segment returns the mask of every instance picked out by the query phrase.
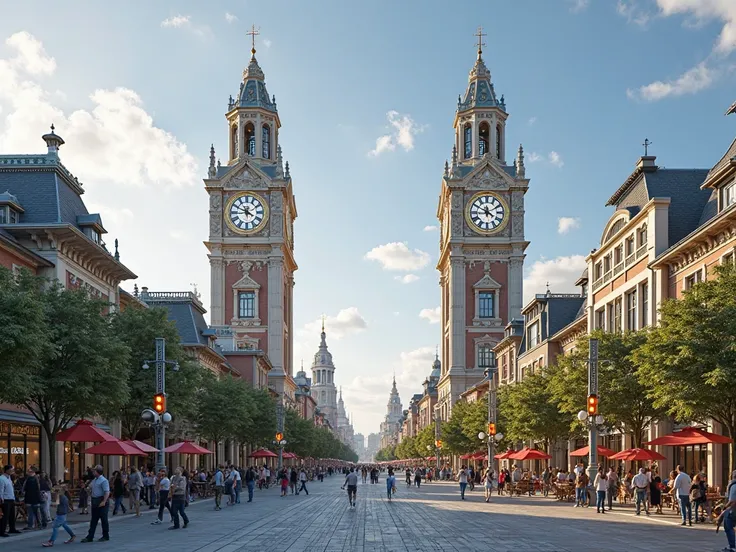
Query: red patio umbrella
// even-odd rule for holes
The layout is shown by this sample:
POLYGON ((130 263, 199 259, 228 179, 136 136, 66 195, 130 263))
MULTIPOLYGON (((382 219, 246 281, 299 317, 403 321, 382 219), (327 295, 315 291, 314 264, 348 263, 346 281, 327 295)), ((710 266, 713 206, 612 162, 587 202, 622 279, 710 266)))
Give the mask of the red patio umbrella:
POLYGON ((529 460, 533 460, 550 459, 551 456, 542 451, 534 449, 530 449, 529 447, 525 447, 517 452, 513 454, 509 455, 509 459, 520 460, 520 461, 529 460))
POLYGON ((712 433, 695 427, 686 427, 686 428, 668 435, 662 436, 644 444, 651 445, 686 446, 691 445, 717 443, 720 444, 725 444, 734 442, 731 438, 725 436, 712 433))
POLYGON ((255 458, 273 458, 278 457, 278 455, 266 449, 259 449, 251 454, 250 457, 255 458))
POLYGON ((475 460, 486 460, 487 458, 487 453, 482 451, 480 451, 473 454, 470 458, 470 459, 475 460))
POLYGON ((493 457, 496 459, 509 459, 511 455, 512 455, 516 453, 517 452, 511 449, 510 449, 505 452, 498 454, 493 457))
POLYGON ((214 452, 207 449, 196 444, 191 441, 186 440, 179 443, 176 443, 165 448, 163 452, 169 453, 192 454, 214 454, 214 452))
POLYGON ((79 419, 75 425, 60 432, 56 436, 56 441, 83 442, 94 442, 117 441, 118 439, 110 434, 95 426, 93 422, 85 419, 79 419))
POLYGON ((158 452, 158 449, 141 441, 137 440, 125 440, 124 443, 139 449, 140 450, 145 453, 153 453, 158 452))
MULTIPOLYGON (((568 454, 572 457, 584 457, 589 456, 590 452, 590 447, 587 445, 574 451, 568 454)), ((616 452, 600 445, 597 448, 597 454, 604 457, 611 457, 616 452)))
POLYGON ((470 458, 471 454, 472 453, 467 453, 465 454, 460 456, 460 459, 466 460, 470 458))
POLYGON ((283 459, 293 459, 298 458, 298 456, 291 452, 284 452, 282 456, 283 459))
POLYGON ((629 461, 640 461, 665 460, 664 456, 652 450, 640 448, 633 448, 624 450, 609 457, 611 459, 629 461))
POLYGON ((125 443, 126 442, 116 440, 114 441, 105 441, 86 449, 85 454, 113 455, 132 456, 144 456, 147 454, 136 447, 125 443))

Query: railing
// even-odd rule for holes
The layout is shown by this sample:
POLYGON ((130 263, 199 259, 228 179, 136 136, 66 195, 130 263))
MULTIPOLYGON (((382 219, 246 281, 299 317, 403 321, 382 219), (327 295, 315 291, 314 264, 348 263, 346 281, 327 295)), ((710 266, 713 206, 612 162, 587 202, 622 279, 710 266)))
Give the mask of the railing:
POLYGON ((624 261, 615 265, 612 270, 609 270, 603 274, 603 276, 593 281, 592 290, 594 292, 609 282, 612 278, 617 276, 638 262, 647 252, 647 244, 645 243, 636 250, 636 252, 626 256, 624 261))
POLYGON ((624 268, 624 262, 621 262, 613 267, 613 276, 616 276, 622 272, 623 272, 624 268))

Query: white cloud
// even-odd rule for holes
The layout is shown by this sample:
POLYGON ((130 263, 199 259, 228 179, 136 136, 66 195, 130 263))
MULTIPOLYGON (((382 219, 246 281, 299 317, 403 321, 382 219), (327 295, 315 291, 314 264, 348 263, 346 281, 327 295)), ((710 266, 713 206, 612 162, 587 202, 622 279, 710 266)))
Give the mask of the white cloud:
POLYGON ((573 12, 580 12, 584 10, 588 7, 590 0, 568 0, 571 5, 570 10, 573 12))
POLYGON ((537 120, 537 117, 535 116, 531 116, 528 121, 528 125, 531 126, 535 124, 537 120))
POLYGON ((184 232, 176 230, 170 230, 169 232, 169 236, 173 239, 177 240, 181 240, 185 238, 187 236, 184 232))
MULTIPOLYGON (((325 329, 331 339, 339 340, 344 337, 365 331, 368 326, 366 321, 360 313, 357 307, 349 307, 339 311, 336 316, 325 316, 325 329)), ((313 335, 318 335, 321 331, 322 323, 322 319, 320 318, 304 325, 304 332, 313 335)))
POLYGON ((574 284, 587 266, 584 255, 573 255, 571 256, 563 256, 548 260, 543 258, 535 262, 527 269, 524 281, 524 304, 528 303, 536 294, 546 293, 548 282, 552 293, 575 293, 579 291, 574 284))
POLYGON ((423 131, 425 127, 416 123, 408 114, 400 114, 394 110, 387 112, 387 117, 389 124, 390 133, 381 136, 376 139, 376 145, 374 149, 369 152, 369 156, 377 156, 387 151, 394 151, 397 146, 401 146, 406 152, 411 151, 414 147, 414 140, 415 136, 423 131))
POLYGON ((431 324, 435 324, 441 322, 441 315, 440 308, 439 306, 433 309, 429 308, 422 309, 419 314, 419 317, 427 320, 431 324))
POLYGON ((177 28, 185 27, 191 25, 191 16, 187 15, 185 16, 181 15, 177 15, 166 19, 161 22, 161 26, 166 28, 170 27, 177 28))
POLYGON ((41 42, 28 32, 23 31, 14 34, 7 39, 6 43, 11 49, 16 51, 17 57, 10 62, 17 70, 23 70, 31 75, 51 75, 55 72, 56 66, 56 60, 52 57, 48 56, 41 42))
POLYGON ((704 61, 673 80, 667 81, 657 81, 641 87, 636 90, 627 90, 628 97, 632 99, 642 99, 648 101, 657 101, 670 96, 676 97, 688 94, 694 94, 711 86, 719 76, 718 72, 706 66, 704 61))
POLYGON ((580 227, 580 219, 575 217, 558 217, 558 234, 565 234, 572 230, 580 227))
POLYGON ((407 275, 400 276, 396 276, 394 279, 402 283, 403 284, 410 284, 420 279, 418 275, 412 274, 405 274, 407 275))
POLYGON ((534 163, 543 160, 543 157, 535 152, 529 152, 526 157, 526 161, 530 163, 534 163))
POLYGON ((435 347, 429 346, 425 346, 406 352, 401 352, 399 356, 399 361, 396 372, 397 386, 402 387, 404 394, 403 404, 407 405, 413 393, 421 392, 421 383, 431 372, 432 368, 432 364, 435 359, 435 347))
POLYGON ((399 271, 410 271, 419 270, 425 267, 429 263, 431 258, 429 254, 418 249, 410 250, 406 243, 400 242, 393 242, 375 247, 364 256, 365 259, 379 262, 384 270, 399 271))
POLYGON ((436 231, 440 228, 436 225, 428 225, 424 227, 423 231, 427 232, 431 232, 436 231))
POLYGON ((715 51, 722 54, 728 54, 736 49, 736 3, 732 0, 656 0, 663 16, 670 16, 676 14, 686 14, 690 13, 700 21, 706 21, 715 19, 723 22, 723 26, 718 37, 715 47, 715 51))
POLYGON ((652 16, 650 12, 640 6, 637 0, 617 0, 616 10, 618 14, 627 19, 628 23, 634 24, 643 28, 647 26, 652 16))
POLYGON ((228 23, 233 23, 238 20, 238 17, 235 15, 228 12, 225 13, 225 18, 228 23))
POLYGON ((548 155, 548 161, 554 166, 560 168, 565 165, 559 153, 555 151, 551 151, 548 155))
POLYGON ((136 216, 131 209, 123 207, 124 208, 113 207, 90 201, 86 202, 87 210, 92 213, 99 213, 106 224, 112 223, 117 225, 126 222, 136 216))

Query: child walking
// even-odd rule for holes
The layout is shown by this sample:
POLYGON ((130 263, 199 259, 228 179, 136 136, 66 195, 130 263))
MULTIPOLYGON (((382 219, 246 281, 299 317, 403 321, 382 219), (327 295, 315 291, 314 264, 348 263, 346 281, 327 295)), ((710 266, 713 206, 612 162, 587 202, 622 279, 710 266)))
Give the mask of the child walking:
POLYGON ((53 547, 58 534, 59 527, 63 527, 70 537, 64 544, 74 543, 75 537, 74 533, 67 523, 67 514, 73 510, 70 503, 68 491, 66 486, 62 485, 59 491, 59 500, 56 511, 56 516, 53 522, 52 529, 52 533, 49 540, 42 543, 42 547, 53 547))

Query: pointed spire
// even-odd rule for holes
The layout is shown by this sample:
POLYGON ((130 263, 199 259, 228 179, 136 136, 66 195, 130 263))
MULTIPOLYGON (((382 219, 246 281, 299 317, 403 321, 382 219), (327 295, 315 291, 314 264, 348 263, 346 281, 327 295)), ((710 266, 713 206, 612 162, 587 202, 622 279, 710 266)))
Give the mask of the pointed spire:
POLYGON ((285 177, 286 179, 290 179, 290 172, 289 163, 290 162, 286 161, 285 166, 285 177))
POLYGON ((456 145, 453 145, 452 156, 452 164, 453 168, 457 166, 458 160, 458 156, 457 149, 456 145))
POLYGON ((445 160, 444 169, 444 175, 446 178, 449 174, 449 165, 447 160, 445 160))
POLYGON ((118 239, 116 238, 114 242, 115 248, 114 257, 117 262, 118 260, 119 262, 120 258, 118 247, 118 239))
POLYGON ((133 293, 134 297, 138 298, 139 296, 139 289, 137 283, 135 283, 134 286, 133 293))
POLYGON ((212 179, 216 177, 216 159, 214 146, 215 145, 211 144, 209 161, 208 178, 212 179))
POLYGON ((439 356, 438 351, 439 351, 439 347, 440 346, 436 345, 436 359, 434 360, 439 360, 439 356))
POLYGON ((276 177, 281 179, 284 175, 284 172, 282 154, 282 150, 281 145, 278 145, 276 155, 276 177))
POLYGON ((516 161, 515 160, 516 168, 516 174, 518 178, 525 178, 524 152, 522 144, 520 144, 518 149, 516 161))

